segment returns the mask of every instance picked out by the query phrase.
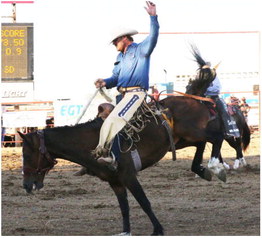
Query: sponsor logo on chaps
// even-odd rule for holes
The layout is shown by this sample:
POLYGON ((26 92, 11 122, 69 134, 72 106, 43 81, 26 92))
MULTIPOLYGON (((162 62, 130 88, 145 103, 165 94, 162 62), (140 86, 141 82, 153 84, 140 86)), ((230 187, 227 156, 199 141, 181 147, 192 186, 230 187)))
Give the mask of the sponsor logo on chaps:
POLYGON ((123 117, 126 113, 132 106, 139 98, 137 95, 134 95, 126 105, 118 114, 119 117, 123 117))

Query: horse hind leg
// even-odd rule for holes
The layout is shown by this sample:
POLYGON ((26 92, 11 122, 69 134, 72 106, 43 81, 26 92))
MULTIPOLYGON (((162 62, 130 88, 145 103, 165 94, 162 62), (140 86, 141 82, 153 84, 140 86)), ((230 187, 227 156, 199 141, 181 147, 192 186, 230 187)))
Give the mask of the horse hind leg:
POLYGON ((246 167, 244 166, 248 166, 247 165, 246 161, 243 155, 241 143, 241 138, 229 138, 226 140, 231 147, 235 149, 236 153, 236 158, 234 162, 233 169, 236 170, 241 166, 246 167))
POLYGON ((140 205, 143 210, 148 216, 152 223, 154 228, 152 235, 164 235, 163 227, 162 226, 156 217, 153 211, 152 210, 151 205, 143 190, 143 189, 136 177, 131 179, 129 178, 126 182, 125 184, 126 186, 135 198, 140 205))
POLYGON ((244 166, 248 166, 247 165, 246 161, 243 155, 241 143, 241 138, 236 138, 235 144, 236 144, 235 150, 236 150, 237 157, 234 163, 233 168, 234 169, 236 170, 237 169, 241 166, 246 167, 244 166))
POLYGON ((240 157, 242 158, 236 158, 236 160, 234 162, 233 169, 235 170, 239 169, 240 166, 246 167, 247 165, 247 163, 244 157, 240 157))

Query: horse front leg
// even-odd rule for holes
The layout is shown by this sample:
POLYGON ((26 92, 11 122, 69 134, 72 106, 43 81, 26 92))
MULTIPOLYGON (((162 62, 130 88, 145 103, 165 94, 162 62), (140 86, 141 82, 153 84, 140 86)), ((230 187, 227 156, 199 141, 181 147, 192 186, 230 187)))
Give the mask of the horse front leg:
POLYGON ((128 235, 131 235, 130 223, 129 214, 129 206, 127 197, 127 193, 126 188, 122 185, 121 184, 109 183, 114 192, 117 197, 121 211, 122 216, 123 220, 123 232, 117 235, 125 236, 124 235, 130 236, 128 235))
POLYGON ((197 147, 195 154, 192 164, 191 169, 191 171, 195 173, 205 180, 210 181, 212 180, 212 175, 209 169, 205 168, 202 164, 203 159, 203 155, 206 143, 207 142, 200 142, 196 144, 196 149, 197 147))
POLYGON ((217 139, 211 144, 213 144, 212 149, 211 158, 208 163, 208 167, 221 181, 226 182, 226 172, 223 164, 220 160, 220 152, 222 145, 223 139, 217 139))
POLYGON ((128 178, 126 182, 125 183, 126 186, 135 198, 140 205, 143 210, 148 216, 152 223, 154 228, 152 235, 164 235, 163 227, 162 226, 156 217, 153 211, 152 210, 151 205, 143 190, 143 189, 136 177, 132 177, 134 178, 128 178))

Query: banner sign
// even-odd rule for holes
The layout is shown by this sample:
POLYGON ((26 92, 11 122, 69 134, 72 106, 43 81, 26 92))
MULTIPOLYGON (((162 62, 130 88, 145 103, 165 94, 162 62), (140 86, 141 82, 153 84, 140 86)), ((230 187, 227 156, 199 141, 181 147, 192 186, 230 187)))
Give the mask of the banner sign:
POLYGON ((7 83, 2 82, 1 85, 1 101, 4 102, 18 102, 33 101, 34 97, 34 86, 33 82, 15 83, 11 82, 7 83))
MULTIPOLYGON (((76 124, 77 120, 81 115, 88 100, 89 99, 84 99, 82 100, 59 100, 54 102, 54 125, 57 126, 63 126, 67 125, 71 126, 76 124)), ((85 114, 81 120, 80 123, 85 122, 96 117, 98 105, 103 102, 104 102, 104 99, 95 99, 89 106, 85 114)))
POLYGON ((16 112, 6 112, 2 114, 3 118, 3 127, 9 127, 13 128, 24 127, 46 127, 47 111, 18 111, 16 112))

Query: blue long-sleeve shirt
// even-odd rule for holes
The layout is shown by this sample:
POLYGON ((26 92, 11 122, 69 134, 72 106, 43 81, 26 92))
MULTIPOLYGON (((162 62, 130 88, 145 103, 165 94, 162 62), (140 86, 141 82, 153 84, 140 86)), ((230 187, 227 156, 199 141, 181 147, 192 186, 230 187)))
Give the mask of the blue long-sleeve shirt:
POLYGON ((109 78, 103 79, 106 83, 106 88, 118 87, 130 87, 139 86, 144 89, 148 90, 149 86, 149 76, 150 56, 156 46, 159 33, 159 24, 156 16, 150 16, 150 33, 145 40, 138 44, 137 43, 133 43, 129 45, 125 54, 121 52, 119 54, 113 70, 113 75, 109 78))
POLYGON ((207 89, 205 95, 208 96, 216 96, 220 94, 221 86, 221 84, 217 76, 216 76, 214 80, 212 81, 210 85, 207 89))

